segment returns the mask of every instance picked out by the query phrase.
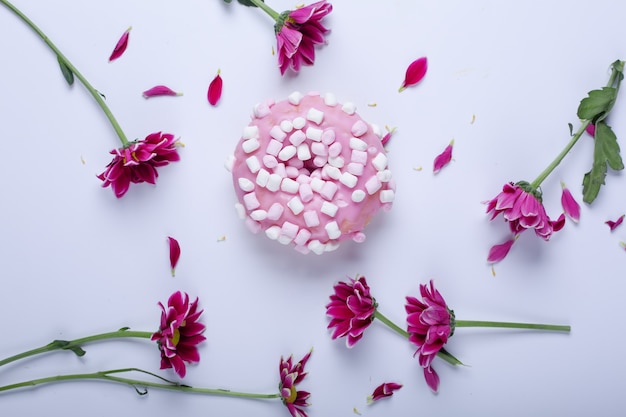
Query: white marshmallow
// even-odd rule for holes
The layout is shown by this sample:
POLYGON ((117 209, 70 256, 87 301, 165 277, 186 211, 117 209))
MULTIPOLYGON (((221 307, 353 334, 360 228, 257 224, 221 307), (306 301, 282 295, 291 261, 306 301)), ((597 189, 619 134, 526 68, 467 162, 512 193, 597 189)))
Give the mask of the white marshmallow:
POLYGON ((283 161, 286 161, 295 156, 297 151, 296 147, 292 145, 287 145, 289 146, 286 146, 280 151, 277 158, 283 161))
POLYGON ((363 201, 366 196, 366 193, 362 190, 354 190, 351 196, 352 201, 357 202, 357 203, 363 201))
POLYGON ((304 206, 299 197, 296 196, 294 197, 288 201, 287 205, 295 216, 299 214, 304 210, 304 206))
POLYGON ((255 187, 254 183, 248 179, 244 177, 240 177, 239 179, 238 177, 238 184, 241 190, 247 192, 253 191, 255 187))
POLYGON ((306 118, 311 121, 317 124, 318 125, 322 123, 324 117, 324 113, 323 112, 319 110, 314 108, 310 108, 307 114, 306 118))
POLYGON ((242 136, 242 138, 246 140, 250 139, 254 139, 259 137, 259 133, 258 126, 254 125, 250 126, 246 126, 243 131, 242 136))
POLYGON ((261 165, 259 159, 255 156, 250 156, 245 161, 251 173, 255 173, 259 171, 261 169, 261 165))
POLYGON ((312 210, 307 210, 309 211, 305 211, 303 215, 305 223, 307 227, 315 227, 319 225, 320 223, 318 215, 316 211, 312 210))

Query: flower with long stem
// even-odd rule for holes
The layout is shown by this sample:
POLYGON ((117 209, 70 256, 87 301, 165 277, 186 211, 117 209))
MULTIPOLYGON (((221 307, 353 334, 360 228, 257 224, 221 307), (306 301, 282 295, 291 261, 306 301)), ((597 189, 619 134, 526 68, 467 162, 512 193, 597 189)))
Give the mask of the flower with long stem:
POLYGON ((84 345, 100 341, 115 339, 135 338, 152 340, 156 340, 162 356, 161 363, 162 368, 174 368, 181 378, 185 375, 185 362, 197 362, 199 358, 196 345, 205 339, 201 334, 204 330, 204 325, 197 321, 202 311, 197 309, 197 299, 190 304, 188 294, 177 291, 171 295, 168 301, 168 310, 159 302, 163 311, 159 330, 155 332, 130 330, 126 327, 117 330, 70 340, 55 340, 43 346, 20 353, 0 360, 0 367, 19 360, 54 351, 63 350, 70 351, 79 356, 85 355, 84 345))
POLYGON ((111 151, 114 156, 113 161, 107 166, 107 170, 98 176, 104 182, 103 187, 111 185, 117 197, 122 197, 128 189, 129 184, 144 182, 154 183, 157 176, 156 168, 180 159, 175 148, 178 141, 159 133, 155 133, 142 140, 129 140, 117 120, 104 100, 103 95, 98 91, 34 22, 7 0, 0 0, 0 2, 12 12, 37 34, 53 52, 56 56, 62 72, 67 82, 72 85, 75 77, 81 82, 102 110, 112 126, 120 141, 122 146, 111 151), (150 139, 155 135, 168 137, 166 146, 162 139, 156 143, 150 139), (154 148, 159 148, 162 152, 157 152, 154 148), (168 157, 162 157, 165 152, 168 157), (144 157, 138 157, 141 153, 144 157))
MULTIPOLYGON (((462 362, 452 355, 445 349, 445 345, 458 327, 488 327, 570 332, 571 328, 569 325, 557 325, 509 322, 462 320, 456 319, 453 311, 447 305, 443 297, 435 288, 432 279, 428 286, 420 283, 420 290, 421 300, 410 296, 406 297, 407 329, 406 331, 380 312, 377 303, 371 319, 377 319, 395 332, 407 339, 419 348, 415 353, 418 357, 420 365, 423 369, 426 382, 431 389, 436 392, 439 385, 439 378, 432 366, 433 358, 438 357, 453 365, 462 365, 462 362)), ((354 285, 355 280, 351 280, 346 286, 354 285)), ((371 290, 367 287, 368 295, 371 290)))
POLYGON ((281 74, 282 76, 290 66, 297 73, 302 65, 313 65, 315 58, 315 46, 326 43, 325 35, 329 30, 321 24, 321 20, 332 11, 332 5, 325 0, 279 13, 273 9, 261 0, 248 0, 251 4, 259 8, 269 15, 275 22, 274 28, 277 41, 278 61, 281 74))

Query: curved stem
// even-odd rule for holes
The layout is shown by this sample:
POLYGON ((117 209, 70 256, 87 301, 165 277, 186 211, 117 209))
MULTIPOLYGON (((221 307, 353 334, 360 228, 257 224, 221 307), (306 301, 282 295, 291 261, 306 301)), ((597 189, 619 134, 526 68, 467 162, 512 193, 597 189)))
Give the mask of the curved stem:
POLYGON ((483 321, 461 320, 456 320, 456 327, 481 327, 504 328, 529 329, 555 331, 570 332, 572 327, 568 325, 551 325, 545 324, 523 323, 505 322, 483 321))
POLYGON ((257 0, 250 0, 250 2, 254 4, 256 6, 264 11, 277 22, 279 19, 280 14, 274 10, 265 3, 263 1, 257 0))
POLYGON ((105 102, 102 96, 88 81, 43 32, 40 28, 18 9, 7 0, 0 0, 0 3, 2 3, 17 16, 39 36, 57 56, 58 60, 62 62, 81 82, 89 92, 101 108, 110 122, 124 147, 129 146, 129 141, 116 119, 105 102))
POLYGON ((12 384, 6 385, 0 387, 0 392, 21 388, 30 387, 58 382, 78 380, 101 380, 123 384, 134 387, 138 393, 143 394, 144 392, 139 391, 138 387, 148 388, 146 387, 191 393, 226 396, 245 398, 267 399, 280 398, 281 393, 267 394, 261 394, 249 393, 219 389, 193 387, 168 380, 157 375, 137 368, 124 368, 99 372, 79 374, 74 374, 60 375, 30 380, 12 384), (164 382, 158 382, 141 380, 121 377, 112 375, 126 372, 137 372, 146 374, 157 378, 164 382))
MULTIPOLYGON (((592 120, 586 119, 581 121, 581 125, 576 133, 572 137, 572 138, 565 147, 549 165, 538 176, 535 180, 530 183, 530 185, 533 189, 537 189, 540 185, 560 163, 576 143, 592 120)), ((616 90, 616 96, 619 89, 622 77, 619 77, 621 70, 613 66, 611 75, 607 83, 606 87, 613 87, 613 84, 617 81, 615 88, 616 90)))
POLYGON ((150 339, 153 333, 142 331, 119 330, 117 331, 104 333, 68 341, 56 340, 44 346, 23 352, 4 359, 0 361, 0 366, 22 359, 40 354, 57 350, 68 350, 73 351, 78 354, 81 345, 97 341, 109 339, 130 338, 139 338, 150 339))

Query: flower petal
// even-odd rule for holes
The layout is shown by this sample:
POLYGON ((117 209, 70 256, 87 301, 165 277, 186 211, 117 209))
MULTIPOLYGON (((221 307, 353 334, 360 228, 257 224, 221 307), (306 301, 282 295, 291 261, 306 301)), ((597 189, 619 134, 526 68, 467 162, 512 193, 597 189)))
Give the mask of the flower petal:
POLYGON ((211 105, 215 106, 221 97, 222 91, 222 86, 223 82, 220 74, 220 70, 218 70, 217 74, 210 84, 208 90, 207 96, 208 100, 211 105))
POLYGON ((580 205, 576 201, 569 190, 562 181, 561 183, 562 189, 561 203, 564 211, 567 216, 571 218, 574 222, 578 222, 580 218, 580 205))
POLYGON ((416 84, 423 79, 427 71, 428 66, 428 62, 426 57, 421 57, 411 63, 408 67, 406 71, 405 78, 399 90, 401 92, 408 87, 416 84))
POLYGON ((432 367, 433 366, 429 366, 424 368, 424 375, 427 385, 435 392, 437 392, 440 381, 440 380, 437 373, 436 372, 432 367))
POLYGON ((595 125, 590 123, 586 128, 585 130, 590 136, 595 137, 595 132, 596 128, 595 125))
POLYGON ((171 268, 171 273, 173 278, 175 275, 175 268, 177 264, 180 257, 181 252, 179 242, 174 238, 168 236, 169 248, 169 253, 171 268))
POLYGON ((133 27, 129 27, 122 35, 115 46, 109 58, 109 62, 110 62, 118 58, 126 51, 128 44, 129 38, 129 34, 132 28, 133 27))
POLYGON ((442 153, 437 156, 434 161, 433 168, 433 173, 437 173, 445 166, 451 161, 452 155, 452 151, 454 143, 454 140, 452 140, 442 153))
POLYGON ((402 385, 394 382, 390 382, 388 383, 384 383, 380 385, 375 389, 371 395, 367 397, 368 404, 386 397, 392 396, 394 391, 398 390, 398 389, 402 388, 402 385))
POLYGON ((506 257, 516 239, 517 238, 513 237, 505 242, 504 243, 495 245, 490 249, 487 260, 490 263, 495 263, 500 261, 506 257))
POLYGON ((180 96, 183 94, 175 91, 168 87, 164 85, 157 85, 147 90, 142 93, 143 97, 147 99, 152 97, 163 96, 180 96))
POLYGON ((615 230, 623 221, 625 216, 623 213, 616 221, 609 220, 605 222, 609 227, 611 232, 612 231, 615 230))

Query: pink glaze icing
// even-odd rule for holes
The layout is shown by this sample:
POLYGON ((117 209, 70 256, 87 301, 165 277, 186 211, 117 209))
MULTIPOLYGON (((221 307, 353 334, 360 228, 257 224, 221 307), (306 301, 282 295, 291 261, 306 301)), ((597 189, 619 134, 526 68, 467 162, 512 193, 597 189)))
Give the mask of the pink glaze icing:
POLYGON ((365 239, 364 228, 380 208, 389 209, 393 202, 395 186, 388 168, 386 154, 381 142, 381 132, 360 117, 351 103, 339 104, 331 94, 310 93, 304 96, 295 92, 286 100, 278 102, 272 100, 256 105, 251 120, 236 147, 230 168, 238 201, 237 206, 239 213, 253 232, 265 231, 267 236, 284 244, 291 244, 302 253, 312 252, 319 254, 336 249, 341 241, 348 239, 361 242, 365 239))

